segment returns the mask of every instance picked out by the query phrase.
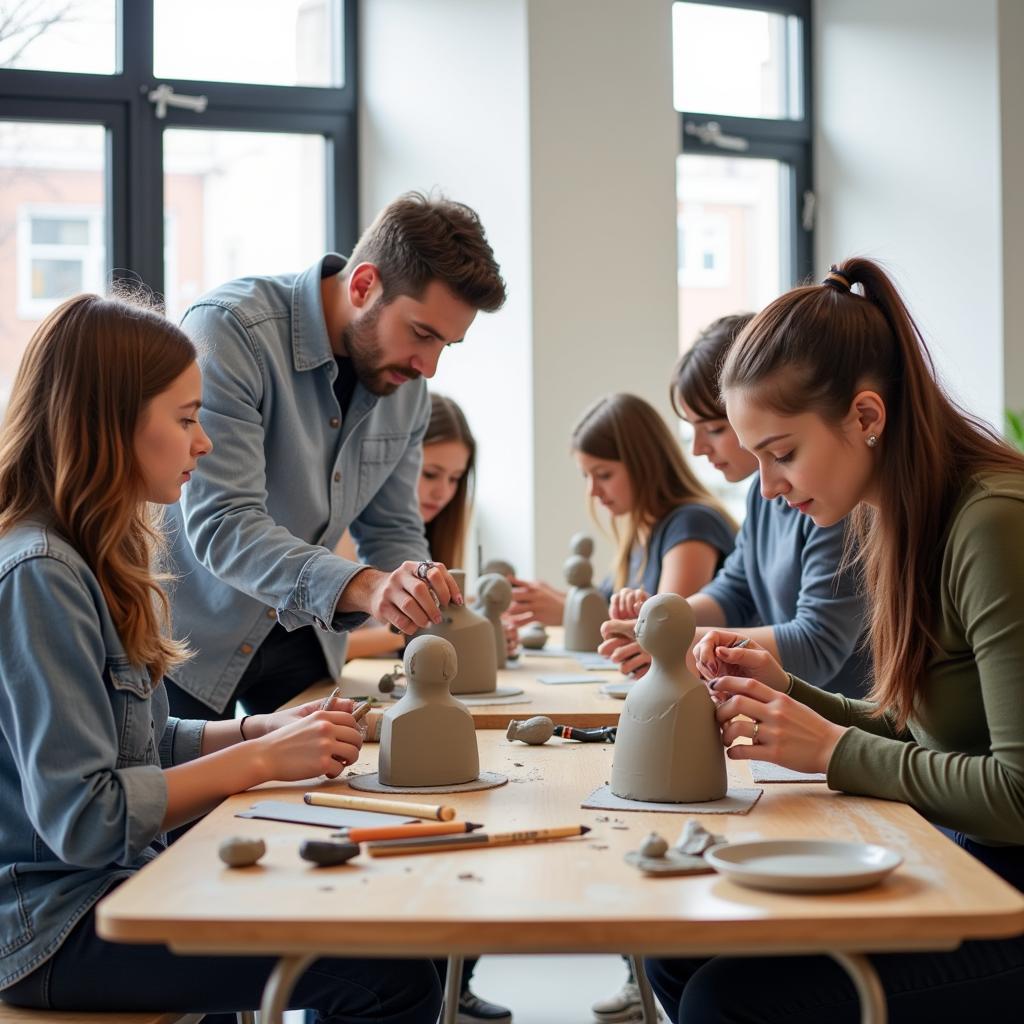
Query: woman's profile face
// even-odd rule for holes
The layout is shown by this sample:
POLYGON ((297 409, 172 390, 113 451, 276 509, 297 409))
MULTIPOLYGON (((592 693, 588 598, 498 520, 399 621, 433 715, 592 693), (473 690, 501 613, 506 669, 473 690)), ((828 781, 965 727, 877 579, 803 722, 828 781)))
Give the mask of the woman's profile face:
POLYGON ((588 488, 588 496, 600 502, 611 515, 618 516, 627 514, 633 509, 634 501, 633 485, 624 463, 618 460, 600 459, 577 450, 574 455, 578 466, 587 482, 588 488))
POLYGON ((692 452, 694 456, 703 456, 731 483, 741 481, 757 470, 758 464, 756 457, 742 447, 727 417, 711 418, 702 417, 677 395, 683 419, 693 429, 692 452))
POLYGON ((194 361, 162 392, 153 397, 142 410, 134 440, 134 452, 143 482, 143 500, 161 504, 173 504, 179 500, 182 487, 188 482, 200 459, 212 450, 212 444, 198 420, 202 389, 201 371, 194 361))
POLYGON ((418 498, 421 516, 425 524, 431 522, 454 498, 459 484, 467 471, 471 454, 467 445, 461 441, 450 440, 423 445, 423 462, 418 487, 418 498))

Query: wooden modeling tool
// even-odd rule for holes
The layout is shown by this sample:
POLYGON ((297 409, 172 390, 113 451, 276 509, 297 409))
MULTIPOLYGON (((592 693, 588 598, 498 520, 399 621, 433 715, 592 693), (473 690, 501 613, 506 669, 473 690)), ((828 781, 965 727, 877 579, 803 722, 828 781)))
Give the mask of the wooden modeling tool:
POLYGON ((304 802, 311 805, 359 810, 372 811, 409 817, 443 821, 452 821, 455 817, 455 809, 449 806, 412 803, 331 793, 304 793, 304 802))
POLYGON ((467 822, 419 822, 419 823, 390 826, 348 828, 332 834, 355 843, 446 835, 470 833, 482 828, 482 824, 467 822))
POLYGON ((472 834, 395 840, 368 844, 366 849, 370 856, 377 857, 445 852, 457 850, 524 844, 581 836, 592 830, 587 826, 571 826, 494 834, 476 833, 472 834))
POLYGON ((356 721, 360 721, 372 709, 371 700, 366 700, 356 706, 352 712, 352 716, 356 721))
POLYGON ((320 709, 321 711, 328 710, 334 698, 340 696, 341 688, 336 686, 330 694, 321 702, 320 709))

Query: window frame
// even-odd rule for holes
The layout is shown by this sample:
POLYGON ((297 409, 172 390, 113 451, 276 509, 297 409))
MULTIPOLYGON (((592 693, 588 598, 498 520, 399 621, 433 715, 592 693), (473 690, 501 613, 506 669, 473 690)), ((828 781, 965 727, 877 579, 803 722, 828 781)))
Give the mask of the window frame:
POLYGON ((326 138, 325 236, 328 248, 349 253, 358 236, 358 112, 357 0, 341 0, 343 85, 336 87, 278 86, 157 78, 153 75, 153 0, 119 0, 117 7, 117 47, 119 72, 111 75, 0 68, 0 120, 103 125, 106 130, 106 235, 107 271, 114 278, 140 280, 160 294, 164 289, 164 235, 162 133, 164 127, 318 134, 326 138), (204 114, 170 107, 165 119, 158 119, 147 93, 164 82, 178 94, 207 96, 208 104, 204 114))
POLYGON ((813 182, 813 149, 812 0, 684 0, 709 6, 758 11, 800 18, 801 118, 753 118, 703 112, 679 111, 679 155, 727 156, 736 159, 773 159, 791 168, 793 186, 790 202, 790 238, 779 240, 789 251, 790 287, 811 277, 814 271, 813 182), (705 128, 714 121, 723 135, 744 138, 748 147, 743 151, 728 150, 702 140, 687 130, 687 126, 698 129, 705 128))

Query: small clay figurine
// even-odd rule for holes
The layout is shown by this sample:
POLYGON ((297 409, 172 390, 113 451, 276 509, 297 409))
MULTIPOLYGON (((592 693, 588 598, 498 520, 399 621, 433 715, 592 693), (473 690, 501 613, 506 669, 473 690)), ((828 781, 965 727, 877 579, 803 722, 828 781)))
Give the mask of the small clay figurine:
POLYGON ((665 856, 668 849, 668 842, 659 834, 651 831, 642 843, 639 851, 641 855, 646 858, 660 858, 665 856))
POLYGON ((539 650, 544 647, 548 639, 548 634, 546 629, 542 623, 538 622, 533 622, 524 627, 519 630, 519 638, 523 647, 529 650, 539 650))
POLYGON ((602 641, 601 626, 609 617, 609 605, 604 596, 592 584, 593 566, 584 556, 572 555, 564 564, 563 568, 566 581, 570 587, 566 597, 563 616, 565 648, 570 651, 595 652, 602 641))
POLYGON ((638 801, 683 803, 711 801, 725 797, 728 788, 724 750, 712 700, 705 686, 686 668, 686 653, 692 643, 695 630, 693 612, 685 599, 675 594, 660 594, 645 601, 636 622, 636 636, 640 646, 652 656, 651 669, 631 688, 618 724, 610 786, 613 795, 638 801))
MULTIPOLYGON (((465 605, 461 606, 451 604, 442 611, 442 623, 420 631, 416 636, 437 636, 446 639, 455 647, 458 673, 451 686, 451 694, 473 694, 493 692, 497 687, 497 660, 494 630, 491 623, 465 605)), ((453 569, 451 573, 460 591, 464 593, 465 581, 465 571, 453 569)))
POLYGON ((505 576, 493 573, 480 577, 477 584, 477 597, 482 613, 489 621, 493 630, 497 669, 504 669, 507 664, 507 645, 504 626, 501 615, 510 606, 512 599, 512 586, 505 576))
POLYGON ((475 725, 468 709, 451 695, 450 686, 457 673, 458 664, 455 648, 444 638, 433 636, 418 636, 410 642, 405 651, 404 665, 408 691, 399 702, 384 713, 380 737, 379 780, 384 785, 404 787, 457 785, 477 779, 480 771, 475 725))
POLYGON ((506 734, 506 738, 511 741, 518 740, 531 745, 539 745, 548 741, 554 733, 555 727, 551 719, 545 716, 537 716, 524 720, 513 720, 509 722, 506 734))
POLYGON ((485 563, 481 569, 481 575, 493 574, 497 574, 510 580, 516 577, 516 572, 514 566, 508 561, 501 559, 491 559, 485 563))
POLYGON ((592 537, 587 534, 581 532, 573 535, 570 541, 570 553, 584 558, 588 560, 592 558, 594 551, 594 541, 592 537))
POLYGON ((247 867, 256 864, 264 855, 266 851, 264 839, 234 836, 224 839, 218 846, 218 855, 222 861, 230 867, 235 868, 247 867))

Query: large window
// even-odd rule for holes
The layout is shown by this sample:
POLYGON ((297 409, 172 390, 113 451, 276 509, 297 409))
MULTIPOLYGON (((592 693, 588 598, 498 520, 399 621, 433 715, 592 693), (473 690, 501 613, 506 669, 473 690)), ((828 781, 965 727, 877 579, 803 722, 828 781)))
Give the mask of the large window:
POLYGON ((350 250, 357 232, 355 53, 355 0, 13 0, 0 6, 0 408, 4 405, 22 350, 40 319, 65 297, 84 290, 103 291, 118 277, 142 282, 166 300, 169 315, 177 318, 197 295, 232 276, 300 270, 327 249, 350 250))
POLYGON ((680 152, 677 161, 677 194, 680 349, 685 350, 702 327, 719 316, 759 308, 811 272, 813 196, 811 192, 810 0, 694 0, 673 3, 674 101, 679 114, 680 152))

